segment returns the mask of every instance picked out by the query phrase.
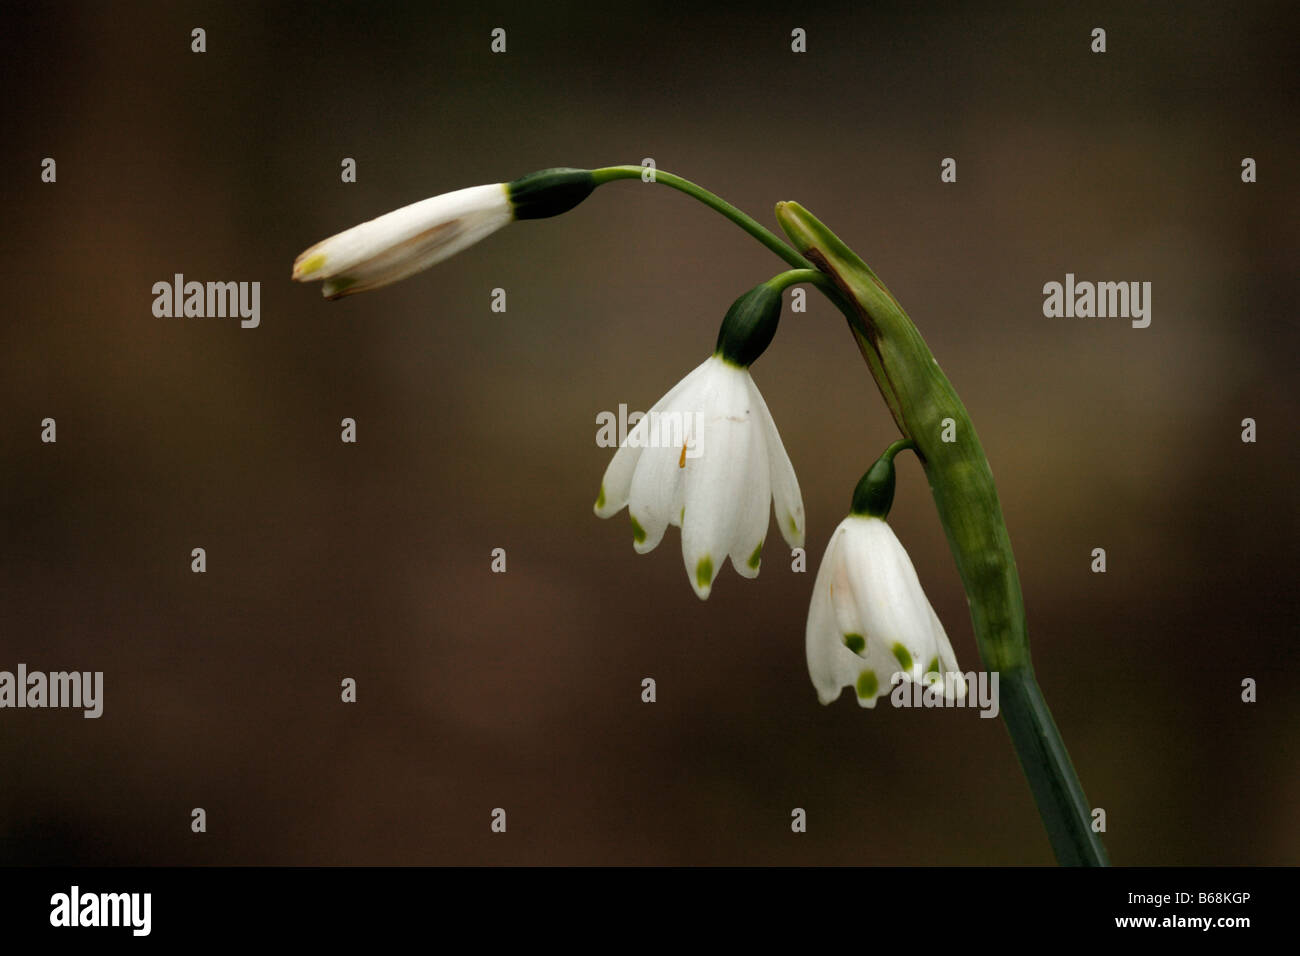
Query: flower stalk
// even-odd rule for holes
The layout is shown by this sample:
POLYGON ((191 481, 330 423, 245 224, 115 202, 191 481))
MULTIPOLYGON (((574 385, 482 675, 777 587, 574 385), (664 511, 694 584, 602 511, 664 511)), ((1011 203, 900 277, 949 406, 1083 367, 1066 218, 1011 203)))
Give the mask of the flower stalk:
POLYGON ((1002 712, 1059 862, 1065 865, 1106 865, 1106 852, 1091 824, 1091 813, 1070 759, 1034 675, 1029 650, 1022 594, 1012 549, 988 462, 968 413, 910 318, 872 270, 831 231, 795 202, 777 205, 777 218, 797 250, 830 277, 850 308, 845 313, 865 359, 904 437, 915 443, 968 597, 976 640, 986 669, 999 671, 1002 689, 1002 712))
MULTIPOLYGON (((715 194, 682 177, 663 170, 655 169, 653 182, 675 189, 692 197, 726 217, 796 269, 813 270, 813 265, 779 237, 744 212, 715 194)), ((592 171, 597 185, 624 179, 641 179, 646 170, 642 166, 621 165, 601 168, 592 171)))

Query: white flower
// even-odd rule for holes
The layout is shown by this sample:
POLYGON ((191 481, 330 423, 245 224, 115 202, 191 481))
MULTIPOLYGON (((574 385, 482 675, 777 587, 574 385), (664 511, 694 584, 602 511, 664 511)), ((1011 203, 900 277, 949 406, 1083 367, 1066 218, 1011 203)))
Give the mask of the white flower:
POLYGON ((669 523, 682 528, 682 550, 688 577, 699 598, 706 598, 726 556, 738 573, 747 578, 756 578, 769 521, 769 502, 774 502, 779 528, 791 548, 803 545, 804 512, 796 476, 769 411, 747 369, 714 354, 673 387, 630 432, 606 469, 594 513, 606 519, 627 506, 633 527, 635 551, 645 554, 659 544, 669 523))
POLYGON ((291 278, 298 281, 324 280, 323 295, 331 299, 377 288, 396 282, 452 256, 508 224, 514 217, 508 184, 500 183, 462 189, 417 202, 353 227, 310 247, 296 258, 291 278))
POLYGON ((924 681, 929 674, 954 675, 945 681, 945 696, 963 698, 966 692, 950 642, 921 587, 911 561, 889 525, 879 517, 855 513, 844 519, 833 532, 815 582, 806 629, 806 650, 810 676, 822 704, 829 704, 840 696, 843 687, 854 687, 861 707, 874 707, 877 696, 890 693, 895 673, 910 681, 924 681))

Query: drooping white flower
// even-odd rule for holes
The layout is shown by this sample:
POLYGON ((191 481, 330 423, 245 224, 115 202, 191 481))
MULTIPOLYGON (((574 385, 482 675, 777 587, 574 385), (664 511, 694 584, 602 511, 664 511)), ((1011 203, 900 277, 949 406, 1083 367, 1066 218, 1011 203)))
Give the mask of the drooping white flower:
POLYGON ((806 652, 810 675, 821 703, 828 704, 839 697, 844 687, 854 687, 860 706, 874 708, 877 697, 890 693, 896 673, 913 682, 943 679, 946 698, 963 698, 966 691, 951 645, 938 618, 923 591, 909 557, 889 525, 880 517, 860 512, 846 517, 833 532, 815 581, 806 630, 806 652))
POLYGON ((635 551, 643 554, 658 546, 669 524, 682 528, 682 552, 690 584, 703 600, 727 556, 738 573, 747 578, 757 577, 772 504, 783 536, 791 547, 800 547, 804 539, 804 512, 796 476, 770 413, 747 368, 715 353, 674 386, 629 433, 605 471, 594 513, 606 519, 627 506, 632 523, 635 551))
POLYGON ((466 188, 425 199, 360 224, 311 246, 296 258, 291 278, 298 281, 324 280, 323 295, 332 299, 382 287, 414 274, 452 256, 516 219, 543 218, 569 210, 588 196, 596 184, 591 171, 561 168, 538 171, 513 181, 466 188))

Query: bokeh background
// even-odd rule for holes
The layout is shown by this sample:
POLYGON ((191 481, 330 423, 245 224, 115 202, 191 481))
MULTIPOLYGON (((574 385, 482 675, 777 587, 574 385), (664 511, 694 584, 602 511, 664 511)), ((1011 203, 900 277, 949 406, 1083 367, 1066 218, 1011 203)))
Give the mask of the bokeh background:
MULTIPOLYGON (((809 519, 807 575, 770 548, 757 582, 723 571, 707 604, 689 590, 675 530, 651 556, 634 555, 626 520, 597 521, 590 507, 610 453, 594 444, 598 411, 647 407, 708 353, 727 305, 783 265, 722 219, 670 189, 618 182, 561 219, 514 225, 451 262, 394 287, 331 304, 288 278, 296 253, 342 228, 425 196, 551 166, 655 162, 712 188, 771 225, 774 202, 797 198, 856 248, 908 308, 966 402, 989 454, 1018 558, 1039 676, 1118 864, 1291 864, 1300 859, 1296 594, 1297 252, 1295 8, 1285 3, 956 7, 557 4, 30 4, 6 6, 0 49, 6 96, 0 398, 0 668, 104 670, 105 716, 93 721, 69 711, 0 711, 0 862, 127 864, 1049 864, 1052 856, 1002 723, 955 712, 819 706, 805 670, 802 634, 813 572, 859 474, 896 433, 839 314, 814 295, 754 369, 801 480, 809 519), (1083 279, 1152 281, 1153 322, 1043 318, 1041 286, 1069 271, 1083 279), (195 280, 261 281, 261 324, 153 317, 151 284, 179 272, 195 280), (342 417, 357 419, 359 444, 340 443, 342 417), (508 810, 508 834, 489 833, 492 808, 508 810), (1108 30, 1108 53, 1088 51, 1093 26, 1108 30), (358 703, 339 702, 341 678, 358 680, 358 703), (790 833, 791 808, 808 810, 808 833, 790 833), (1240 182, 1242 157, 1258 160, 1258 184, 1240 182), (489 53, 489 32, 507 29, 508 53, 489 53), (1107 548, 1108 573, 1089 572, 1092 548, 1107 548), (958 183, 938 181, 945 156, 958 159, 958 183), (207 809, 208 833, 190 833, 192 807, 207 809), (807 30, 808 54, 789 52, 792 28, 807 30), (342 158, 358 160, 358 183, 340 183, 342 158), (45 416, 57 418, 58 444, 38 440, 45 416), (492 288, 508 290, 508 313, 489 311, 492 288), (57 159, 58 184, 39 182, 45 156, 57 159), (1240 442, 1242 418, 1258 420, 1258 443, 1240 442), (1258 680, 1258 703, 1240 702, 1242 678, 1258 680), (207 53, 190 53, 191 28, 207 30, 207 53), (489 572, 494 547, 507 549, 508 573, 489 572), (190 573, 190 549, 202 546, 209 571, 190 573), (639 700, 645 676, 658 681, 658 703, 639 700)), ((892 519, 967 669, 979 667, 964 596, 918 465, 907 459, 892 519)))

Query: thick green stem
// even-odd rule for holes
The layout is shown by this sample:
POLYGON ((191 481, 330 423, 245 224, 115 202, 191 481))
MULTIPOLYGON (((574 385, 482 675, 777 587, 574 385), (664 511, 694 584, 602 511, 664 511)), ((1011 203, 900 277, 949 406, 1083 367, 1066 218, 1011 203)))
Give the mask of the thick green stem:
POLYGON ((1076 772, 1031 667, 999 673, 1000 707, 1023 770, 1028 780, 1056 856, 1060 865, 1085 866, 1109 864, 1105 848, 1091 826, 1091 812, 1076 772))
POLYGON ((795 203, 780 203, 777 216, 795 247, 831 277, 851 309, 845 312, 861 350, 904 436, 915 442, 968 599, 976 640, 986 669, 998 672, 1003 688, 1001 709, 1059 863, 1070 865, 1107 865, 1106 852, 1095 832, 1080 783, 1033 674, 1020 582, 988 461, 967 411, 908 315, 872 270, 822 223, 795 203))

